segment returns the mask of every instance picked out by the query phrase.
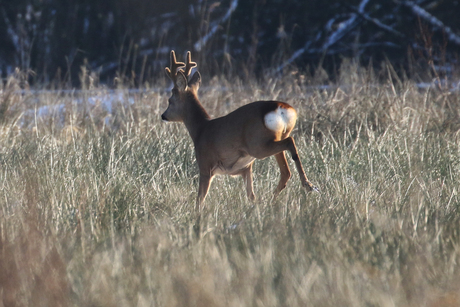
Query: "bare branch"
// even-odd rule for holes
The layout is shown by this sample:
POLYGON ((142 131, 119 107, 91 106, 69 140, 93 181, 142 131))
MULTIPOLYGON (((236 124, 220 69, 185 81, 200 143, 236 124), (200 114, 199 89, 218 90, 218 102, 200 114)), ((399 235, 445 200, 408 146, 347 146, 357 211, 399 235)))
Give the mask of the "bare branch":
MULTIPOLYGON (((299 49, 285 62, 276 69, 276 71, 279 71, 294 61, 304 53, 307 52, 309 53, 326 52, 328 48, 338 42, 352 27, 356 25, 356 22, 358 15, 352 12, 349 19, 339 24, 338 29, 330 35, 326 41, 320 49, 308 50, 308 48, 311 44, 310 40, 306 43, 305 47, 299 49)), ((369 0, 362 0, 359 6, 358 11, 360 13, 364 13, 365 6, 368 4, 369 0)))
POLYGON ((229 19, 231 15, 236 9, 238 5, 238 0, 232 0, 232 1, 228 10, 224 16, 217 22, 215 24, 209 31, 209 32, 194 44, 194 49, 197 51, 201 51, 201 49, 205 46, 207 42, 217 31, 220 27, 220 24, 224 22, 229 19))
POLYGON ((399 37, 404 37, 404 34, 381 22, 377 19, 371 17, 363 11, 361 11, 357 9, 350 5, 346 4, 349 8, 355 11, 359 16, 367 21, 372 23, 378 27, 399 37))
POLYGON ((447 26, 441 21, 418 5, 411 1, 406 1, 402 3, 410 8, 411 8, 412 12, 419 16, 434 26, 440 28, 447 34, 447 38, 452 42, 458 45, 460 45, 460 36, 454 33, 451 28, 447 26))

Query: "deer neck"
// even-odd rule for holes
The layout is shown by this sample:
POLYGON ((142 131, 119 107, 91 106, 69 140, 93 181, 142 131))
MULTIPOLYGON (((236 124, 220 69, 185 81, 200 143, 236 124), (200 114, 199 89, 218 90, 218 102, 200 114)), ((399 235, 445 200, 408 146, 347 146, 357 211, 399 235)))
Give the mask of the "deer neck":
POLYGON ((195 94, 189 93, 190 94, 187 98, 188 103, 187 104, 187 111, 186 115, 184 119, 184 123, 194 143, 197 141, 202 131, 203 126, 210 120, 210 116, 209 116, 204 108, 199 101, 195 94))

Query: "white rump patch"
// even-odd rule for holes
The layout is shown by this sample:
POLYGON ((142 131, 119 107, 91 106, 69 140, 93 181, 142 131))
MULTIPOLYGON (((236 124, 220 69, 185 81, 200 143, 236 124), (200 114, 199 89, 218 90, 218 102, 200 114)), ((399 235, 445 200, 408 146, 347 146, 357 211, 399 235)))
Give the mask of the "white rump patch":
POLYGON ((266 114, 264 119, 265 125, 267 128, 275 132, 280 132, 285 133, 288 127, 292 127, 295 123, 296 119, 296 111, 291 108, 283 108, 280 106, 275 110, 266 114))

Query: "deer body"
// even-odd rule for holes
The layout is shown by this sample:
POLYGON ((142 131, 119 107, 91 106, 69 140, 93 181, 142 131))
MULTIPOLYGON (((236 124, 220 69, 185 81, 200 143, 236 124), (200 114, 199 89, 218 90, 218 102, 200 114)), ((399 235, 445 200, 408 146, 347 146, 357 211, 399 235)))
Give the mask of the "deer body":
POLYGON ((258 101, 245 105, 222 117, 211 119, 197 98, 197 92, 202 78, 197 71, 188 82, 187 78, 191 68, 197 64, 190 61, 190 53, 188 53, 185 73, 181 70, 177 71, 177 75, 173 75, 175 70, 185 64, 176 62, 174 51, 171 51, 171 70, 166 67, 166 73, 174 81, 174 86, 167 110, 162 114, 162 119, 166 121, 178 121, 184 123, 193 141, 200 175, 197 205, 198 211, 206 195, 213 176, 222 174, 235 175, 241 175, 245 183, 248 198, 254 201, 255 197, 253 190, 252 167, 255 159, 261 159, 274 155, 280 168, 281 176, 279 183, 275 191, 275 198, 284 188, 291 175, 284 152, 288 150, 294 160, 303 185, 308 191, 317 190, 307 179, 298 156, 294 141, 289 135, 294 128, 297 116, 295 109, 286 103, 275 101, 258 101))
POLYGON ((218 174, 224 174, 235 175, 251 165, 255 159, 262 159, 268 156, 266 151, 261 149, 263 145, 273 140, 278 141, 285 138, 291 131, 295 122, 291 120, 288 126, 281 124, 284 123, 282 118, 278 118, 278 125, 277 130, 270 129, 265 123, 267 118, 274 122, 273 115, 280 104, 283 108, 288 107, 293 111, 293 109, 286 104, 272 101, 268 102, 262 101, 258 101, 244 106, 222 117, 205 121, 200 132, 194 139, 194 143, 198 162, 201 168, 210 169, 211 175, 218 174))

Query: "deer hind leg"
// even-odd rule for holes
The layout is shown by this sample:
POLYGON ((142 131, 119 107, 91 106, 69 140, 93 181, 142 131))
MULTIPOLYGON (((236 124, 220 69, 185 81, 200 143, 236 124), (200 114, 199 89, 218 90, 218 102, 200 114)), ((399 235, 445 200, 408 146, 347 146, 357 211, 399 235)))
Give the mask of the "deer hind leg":
POLYGON ((271 141, 267 143, 253 154, 253 156, 260 159, 269 156, 278 154, 286 150, 290 152, 291 156, 295 163, 298 174, 299 174, 302 185, 304 187, 309 191, 318 190, 307 178, 304 171, 300 160, 298 155, 296 146, 294 141, 292 137, 288 137, 280 141, 271 141))
POLYGON ((248 197, 250 201, 255 201, 256 198, 254 193, 253 184, 252 167, 253 163, 251 163, 246 169, 242 170, 242 171, 240 174, 242 177, 246 187, 247 197, 248 197))
POLYGON ((274 193, 273 199, 274 198, 275 199, 279 194, 286 186, 287 182, 290 178, 291 177, 291 173, 288 165, 287 162, 284 151, 275 155, 276 160, 280 169, 280 180, 278 185, 274 193))
POLYGON ((298 155, 296 146, 294 141, 292 137, 290 137, 285 140, 288 140, 288 150, 290 151, 292 158, 294 161, 302 183, 302 186, 306 188, 309 191, 318 190, 307 178, 298 155))

